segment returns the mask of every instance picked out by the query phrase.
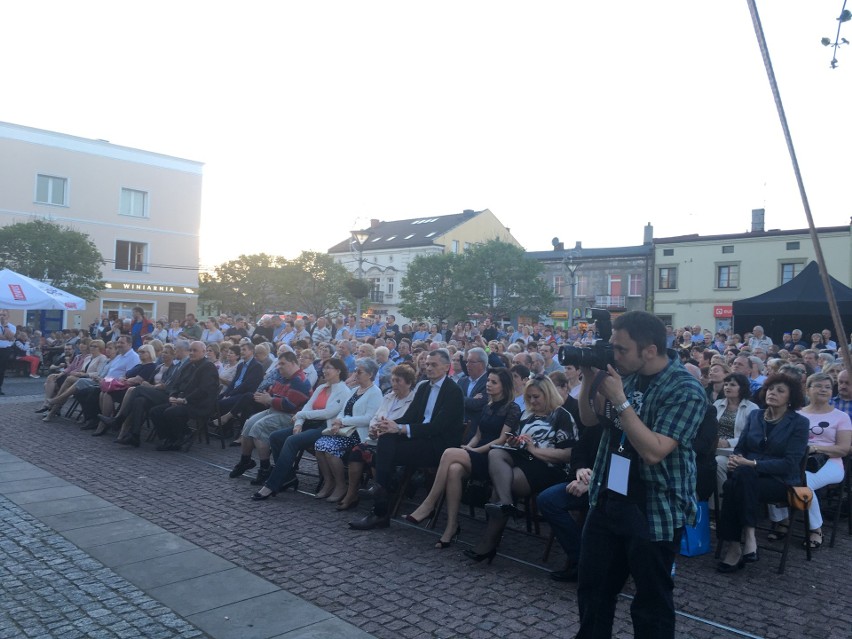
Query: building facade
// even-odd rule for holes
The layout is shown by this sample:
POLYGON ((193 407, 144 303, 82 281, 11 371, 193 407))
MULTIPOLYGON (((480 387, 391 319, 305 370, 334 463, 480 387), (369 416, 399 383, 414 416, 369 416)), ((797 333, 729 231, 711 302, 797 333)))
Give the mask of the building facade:
MULTIPOLYGON (((693 235, 654 239, 654 253, 653 310, 660 318, 674 326, 699 325, 706 329, 728 331, 732 325, 732 301, 748 298, 771 290, 795 277, 816 256, 808 229, 763 231, 759 226, 748 233, 705 236, 693 235)), ((818 235, 829 273, 848 287, 852 281, 852 234, 849 226, 817 228, 818 235)))
MULTIPOLYGON (((579 321, 584 317, 586 308, 593 307, 608 309, 614 316, 630 310, 650 310, 649 282, 653 272, 652 267, 653 261, 652 228, 649 224, 645 228, 644 243, 638 246, 603 248, 583 248, 579 241, 574 248, 566 250, 558 238, 553 238, 553 251, 527 252, 527 258, 539 261, 544 267, 543 277, 552 288, 558 300, 548 320, 555 325, 566 327, 579 321)), ((522 322, 538 321, 539 318, 522 318, 522 322)))
POLYGON ((329 249, 328 253, 339 263, 356 276, 360 273, 372 286, 363 313, 385 317, 389 314, 394 315, 400 324, 410 321, 399 312, 401 282, 412 260, 421 255, 452 252, 461 254, 472 245, 494 239, 520 246, 517 241, 489 209, 480 211, 466 210, 459 214, 441 216, 414 218, 387 222, 374 219, 368 229, 363 229, 367 236, 361 247, 353 237, 345 239, 329 249))
MULTIPOLYGON (((48 315, 47 329, 85 327, 102 313, 115 317, 129 317, 133 306, 141 306, 151 318, 181 319, 189 312, 195 312, 197 301, 202 175, 202 163, 83 138, 0 122, 0 226, 40 219, 70 227, 89 236, 101 253, 106 263, 101 269, 106 287, 83 313, 67 312, 62 316, 48 315)), ((15 317, 16 322, 26 321, 24 317, 15 317)))

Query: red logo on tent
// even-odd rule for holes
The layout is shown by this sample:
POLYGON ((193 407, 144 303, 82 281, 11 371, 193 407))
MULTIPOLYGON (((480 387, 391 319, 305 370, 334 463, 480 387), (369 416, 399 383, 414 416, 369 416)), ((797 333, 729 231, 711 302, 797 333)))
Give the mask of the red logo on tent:
POLYGON ((11 292, 12 296, 15 301, 26 301, 26 296, 21 286, 14 284, 9 284, 9 288, 11 292))
POLYGON ((67 309, 75 309, 77 308, 77 304, 74 302, 65 302, 64 304, 67 309))

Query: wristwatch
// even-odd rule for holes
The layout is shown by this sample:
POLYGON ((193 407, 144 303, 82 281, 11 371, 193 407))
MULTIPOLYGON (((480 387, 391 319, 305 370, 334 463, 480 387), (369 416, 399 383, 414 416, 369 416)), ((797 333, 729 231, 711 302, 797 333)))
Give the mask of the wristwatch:
POLYGON ((630 402, 626 399, 624 402, 614 407, 614 409, 619 416, 624 410, 625 410, 631 406, 630 402))

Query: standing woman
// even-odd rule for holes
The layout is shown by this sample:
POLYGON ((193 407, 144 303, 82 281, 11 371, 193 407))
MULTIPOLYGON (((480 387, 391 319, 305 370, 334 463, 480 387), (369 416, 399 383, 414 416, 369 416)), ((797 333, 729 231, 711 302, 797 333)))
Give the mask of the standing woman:
POLYGON ((449 547, 454 537, 460 533, 458 519, 464 478, 469 477, 480 480, 488 480, 488 455, 492 445, 502 445, 516 429, 521 415, 520 407, 513 401, 514 395, 512 376, 506 368, 489 369, 485 388, 489 401, 483 410, 477 431, 469 443, 457 448, 448 448, 443 454, 431 489, 426 498, 414 512, 404 517, 408 522, 419 524, 430 516, 435 509, 442 495, 446 492, 447 512, 447 522, 444 532, 435 547, 441 549, 449 547))
POLYGON ((809 421, 796 411, 805 403, 802 388, 799 381, 783 373, 768 377, 759 393, 759 401, 766 406, 765 410, 753 410, 728 462, 728 478, 724 486, 724 501, 722 505, 718 529, 719 540, 729 542, 724 558, 717 565, 717 571, 725 573, 733 572, 758 559, 755 532, 758 508, 761 502, 787 502, 787 485, 799 485, 801 481, 800 467, 807 448, 809 421))
POLYGON ((329 434, 321 436, 314 446, 316 459, 323 481, 323 489, 314 496, 332 503, 339 503, 348 492, 344 473, 343 456, 364 439, 367 439, 368 425, 382 402, 381 390, 374 383, 378 367, 374 359, 362 358, 357 360, 354 375, 357 384, 343 409, 335 418, 328 420, 329 434), (348 430, 355 429, 349 434, 341 434, 341 429, 348 430))

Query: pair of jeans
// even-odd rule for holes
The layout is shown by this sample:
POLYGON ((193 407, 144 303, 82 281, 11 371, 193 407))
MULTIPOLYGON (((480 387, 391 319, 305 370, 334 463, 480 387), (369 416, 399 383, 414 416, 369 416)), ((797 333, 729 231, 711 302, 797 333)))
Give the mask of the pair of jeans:
POLYGON ((635 639, 674 639, 675 615, 671 570, 675 556, 679 549, 682 528, 676 531, 672 541, 651 541, 647 515, 635 504, 623 499, 610 499, 602 495, 595 507, 590 510, 582 534, 577 593, 581 624, 576 639, 599 639, 611 637, 617 598, 629 576, 634 577, 635 593, 631 608, 635 639))
POLYGON ((575 519, 570 513, 574 511, 586 512, 589 508, 588 493, 578 497, 566 492, 567 482, 554 485, 538 494, 537 501, 538 511, 549 524, 554 533, 556 539, 565 552, 572 564, 576 565, 579 559, 581 544, 581 534, 582 530, 575 519))
POLYGON ((266 487, 275 492, 279 490, 281 486, 295 478, 294 464, 299 451, 310 449, 321 436, 322 429, 318 428, 303 431, 297 434, 293 434, 294 427, 289 427, 270 433, 269 442, 272 452, 272 456, 275 460, 275 466, 265 484, 266 487))

